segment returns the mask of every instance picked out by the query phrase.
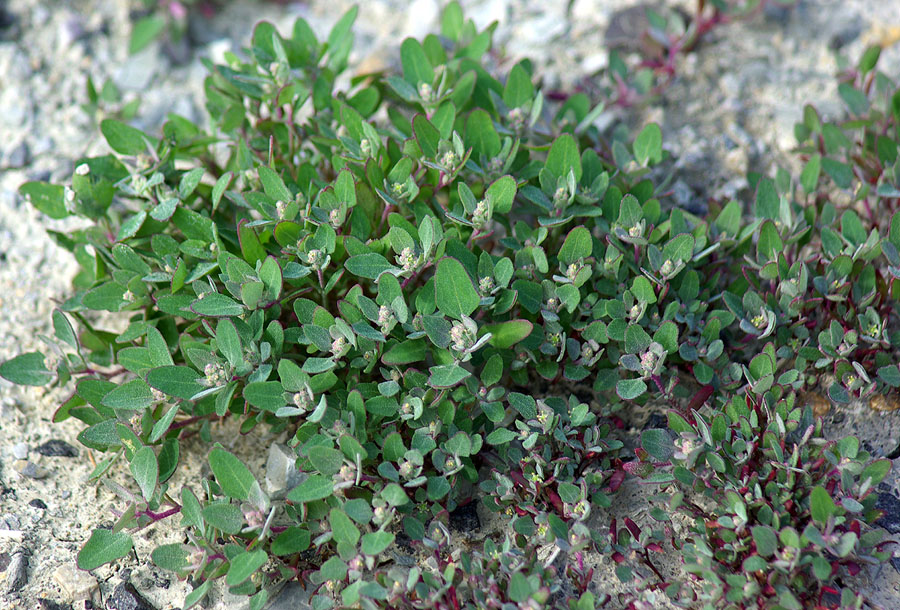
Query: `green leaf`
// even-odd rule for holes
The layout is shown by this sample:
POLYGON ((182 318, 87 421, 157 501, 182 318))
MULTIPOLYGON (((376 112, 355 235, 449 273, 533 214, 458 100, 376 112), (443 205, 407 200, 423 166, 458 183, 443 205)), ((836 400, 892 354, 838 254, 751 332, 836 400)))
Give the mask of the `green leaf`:
POLYGON ((55 374, 46 368, 44 355, 39 352, 29 352, 18 356, 0 365, 0 376, 15 384, 22 385, 41 386, 45 385, 54 379, 55 374))
POLYGON ((239 500, 248 500, 254 487, 258 485, 257 481, 243 462, 232 454, 220 447, 214 447, 210 452, 208 459, 211 468, 222 490, 227 496, 239 500))
POLYGON ((157 457, 152 447, 144 446, 135 453, 130 463, 130 470, 142 493, 144 499, 147 501, 151 499, 155 490, 159 475, 157 457))
POLYGON ((106 119, 100 122, 101 132, 109 145, 114 151, 124 155, 134 156, 147 151, 146 137, 143 132, 120 121, 113 119, 106 119))
POLYGON ((434 73, 433 68, 420 42, 413 38, 406 38, 402 43, 400 49, 402 67, 404 79, 416 88, 419 83, 425 83, 430 86, 434 79, 434 73))
POLYGON ((634 145, 634 151, 635 157, 640 165, 654 165, 658 163, 662 160, 662 135, 660 127, 655 123, 650 123, 642 130, 635 140, 634 145))
POLYGON ((166 22, 164 18, 156 14, 152 14, 138 20, 134 25, 129 43, 129 54, 136 54, 145 48, 158 36, 165 26, 166 22))
POLYGON ((677 235, 667 242, 663 249, 663 258, 672 260, 674 262, 686 262, 690 260, 693 254, 693 250, 695 243, 695 238, 690 234, 686 233, 682 233, 677 235))
POLYGON ((188 553, 183 545, 179 543, 160 545, 151 552, 151 559, 157 566, 166 570, 177 572, 182 570, 188 566, 188 553))
POLYGON ((451 318, 460 319, 473 313, 480 303, 480 298, 471 279, 462 264, 454 258, 446 257, 439 261, 434 278, 435 292, 435 303, 440 311, 451 318))
POLYGON ((891 469, 891 461, 887 459, 879 459, 868 465, 859 476, 859 481, 871 480, 870 487, 875 487, 882 481, 891 469))
POLYGON ((773 181, 768 178, 760 178, 757 189, 755 208, 755 216, 759 219, 764 219, 779 220, 780 200, 773 181))
POLYGON ((619 397, 625 400, 632 400, 644 394, 647 388, 646 385, 642 379, 624 379, 618 381, 616 385, 616 391, 619 397))
POLYGON ((77 565, 80 569, 89 571, 126 556, 133 549, 133 539, 125 532, 114 532, 104 529, 95 529, 77 556, 77 565))
POLYGON ((829 493, 822 486, 814 486, 810 493, 810 512, 812 519, 821 524, 825 524, 829 517, 835 514, 836 507, 829 493))
POLYGON ((327 477, 336 474, 340 469, 343 464, 344 458, 341 452, 331 447, 323 446, 314 446, 309 448, 307 453, 311 464, 318 472, 327 477))
POLYGON ((280 383, 276 381, 269 381, 265 382, 254 382, 247 385, 243 391, 243 397, 252 405, 263 410, 273 412, 284 406, 286 402, 284 398, 284 390, 280 383))
POLYGON ((764 526, 754 526, 751 531, 753 539, 755 543, 757 551, 762 557, 770 557, 778 550, 778 544, 776 534, 774 530, 770 527, 764 526))
POLYGON ((191 368, 186 366, 164 366, 150 370, 147 374, 147 383, 153 388, 175 397, 187 400, 207 388, 196 382, 201 375, 191 368))
POLYGON ((472 147, 474 159, 482 155, 489 159, 500 153, 501 147, 500 137, 496 131, 490 116, 485 110, 479 108, 471 112, 466 123, 466 143, 472 147))
POLYGON ((823 170, 828 174, 839 188, 846 189, 850 189, 853 179, 853 173, 851 168, 846 164, 827 157, 821 160, 823 170))
POLYGON ((642 352, 648 348, 652 341, 650 337, 640 325, 636 324, 630 324, 627 328, 625 334, 625 352, 632 354, 636 354, 642 352))
POLYGON ((293 196, 286 186, 284 182, 277 172, 265 165, 260 165, 257 169, 260 181, 267 196, 277 201, 282 201, 287 204, 293 200, 293 196))
POLYGON ((233 299, 223 294, 213 292, 207 294, 191 303, 190 308, 195 314, 211 317, 219 317, 238 316, 244 313, 245 307, 233 299))
POLYGON ((231 559, 231 564, 225 578, 227 586, 236 586, 246 581, 268 561, 268 554, 262 550, 256 550, 254 551, 244 551, 231 559))
POLYGON ((362 538, 361 548, 361 552, 366 555, 374 556, 380 554, 392 544, 396 536, 390 532, 380 531, 365 534, 362 538))
POLYGON ((293 502, 298 503, 303 503, 323 499, 331 496, 334 491, 334 485, 331 477, 327 477, 313 474, 288 493, 287 498, 293 502))
POLYGON ((511 392, 508 396, 508 401, 522 416, 526 420, 535 418, 537 415, 536 400, 531 396, 515 392, 511 392))
POLYGON ((141 410, 153 404, 154 400, 149 386, 142 379, 135 379, 114 389, 104 396, 101 405, 115 409, 134 410, 141 410))
POLYGON ((63 219, 70 215, 65 206, 64 194, 65 190, 64 186, 51 184, 44 182, 32 181, 22 184, 19 188, 19 192, 39 211, 54 219, 63 219))
POLYGON ((220 319, 216 327, 216 343, 221 354, 225 356, 231 366, 235 367, 243 363, 243 353, 240 338, 233 322, 228 319, 220 319))
POLYGON ((373 280, 377 280, 381 274, 389 271, 398 269, 389 263, 385 257, 377 253, 366 253, 349 257, 344 264, 345 268, 353 275, 359 277, 373 280))
POLYGON ((821 171, 821 155, 814 153, 809 159, 800 176, 800 182, 802 187, 806 194, 814 192, 817 186, 821 171))
POLYGON ((583 226, 579 226, 572 229, 568 234, 558 254, 559 261, 564 265, 568 265, 591 256, 593 245, 592 237, 588 229, 583 226))
POLYGON ((497 428, 488 435, 486 439, 486 442, 491 445, 500 445, 508 443, 514 440, 517 435, 511 430, 504 428, 497 428))
POLYGON ((722 210, 717 217, 715 221, 716 227, 724 233, 733 237, 737 235, 740 229, 742 211, 740 203, 735 200, 731 200, 722 210))
POLYGON ((426 349, 425 341, 421 339, 414 339, 401 342, 391 347, 382 357, 382 362, 389 366, 393 366, 412 363, 421 361, 425 359, 426 349))
POLYGON ((447 388, 455 386, 472 374, 457 364, 449 364, 436 366, 429 368, 430 376, 428 383, 431 387, 438 388, 447 388))
POLYGON ((767 220, 761 224, 757 246, 757 256, 762 261, 769 261, 776 260, 779 254, 783 249, 783 243, 776 227, 773 221, 767 220))
POLYGON ((654 458, 659 461, 666 461, 670 459, 674 453, 674 443, 666 430, 653 428, 645 430, 641 432, 641 447, 654 458))
POLYGON ((202 510, 202 515, 205 521, 210 525, 226 534, 235 534, 239 533, 243 526, 243 516, 240 507, 234 504, 226 503, 215 503, 207 506, 202 510))
POLYGON ((487 325, 481 328, 481 332, 491 334, 489 341, 491 345, 499 349, 507 349, 512 346, 528 337, 531 333, 533 329, 533 323, 527 320, 517 319, 499 323, 487 325))
POLYGON ((511 176, 506 175, 499 178, 490 185, 487 190, 486 195, 492 204, 494 213, 506 214, 511 210, 517 191, 516 180, 511 176))
POLYGON ((334 540, 339 543, 343 542, 354 545, 359 541, 360 533, 358 529, 346 514, 346 513, 338 508, 333 508, 329 514, 329 521, 333 534, 334 540))
POLYGON ((576 182, 580 181, 582 174, 582 165, 577 143, 571 134, 562 134, 554 141, 548 154, 545 168, 557 178, 563 178, 567 177, 570 170, 574 172, 576 182))
POLYGON ((504 104, 510 108, 519 108, 532 101, 534 94, 534 88, 529 74, 520 64, 516 64, 509 73, 502 97, 504 104))

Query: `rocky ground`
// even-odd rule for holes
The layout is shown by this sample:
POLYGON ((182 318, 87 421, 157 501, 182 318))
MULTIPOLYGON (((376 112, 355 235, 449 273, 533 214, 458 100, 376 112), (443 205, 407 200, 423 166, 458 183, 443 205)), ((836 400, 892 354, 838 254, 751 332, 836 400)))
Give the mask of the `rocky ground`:
MULTIPOLYGON (((296 16, 302 16, 323 34, 352 3, 347 0, 308 0, 302 3, 228 2, 209 19, 197 19, 191 26, 188 45, 153 45, 129 57, 127 47, 137 0, 74 0, 64 3, 45 0, 0 1, 0 360, 39 346, 39 334, 48 332, 53 301, 66 298, 77 265, 46 236, 46 229, 72 226, 43 218, 18 198, 16 188, 26 180, 67 181, 78 156, 106 151, 96 127, 96 117, 83 110, 88 75, 99 85, 109 80, 122 91, 123 103, 140 98, 137 126, 154 131, 169 111, 202 121, 202 56, 217 58, 247 41, 254 21, 267 18, 287 31, 296 16)), ((793 10, 773 7, 747 21, 718 27, 693 53, 679 60, 677 77, 658 103, 646 108, 612 109, 599 119, 609 130, 621 122, 634 127, 651 120, 663 125, 665 147, 677 158, 674 192, 684 205, 702 205, 707 197, 747 197, 747 171, 772 172, 777 163, 791 168, 792 128, 806 102, 812 100, 826 117, 841 112, 834 78, 842 57, 855 60, 868 43, 888 44, 879 67, 900 81, 900 0, 800 0, 793 10)), ((106 487, 84 483, 98 456, 77 444, 78 422, 50 423, 63 391, 20 390, 0 379, 0 608, 180 609, 189 587, 156 569, 148 560, 153 545, 177 540, 178 532, 158 524, 139 536, 134 555, 89 574, 75 569, 74 556, 93 528, 115 522, 116 497, 106 487)), ((463 3, 467 14, 481 26, 500 21, 496 43, 511 57, 531 56, 546 87, 563 90, 587 86, 608 61, 607 44, 628 46, 620 15, 636 3, 632 0, 474 0, 463 3)), ((420 36, 438 27, 439 0, 368 0, 360 6, 354 63, 367 69, 394 64, 399 42, 407 35, 420 36)), ((900 411, 877 412, 860 405, 850 409, 832 409, 826 421, 830 435, 858 434, 876 455, 895 457, 900 434, 900 411)), ((228 427, 213 430, 214 436, 277 486, 286 473, 283 459, 264 450, 280 438, 239 437, 228 427)), ((873 602, 885 608, 900 607, 900 580, 894 566, 860 576, 873 602)), ((204 474, 204 447, 185 445, 175 488, 204 474)), ((895 474, 883 489, 884 524, 892 534, 900 533, 900 503, 895 474)), ((274 597, 273 609, 302 607, 303 591, 291 586, 274 597)), ((237 609, 241 602, 216 589, 207 607, 237 609)), ((610 592, 620 590, 608 564, 601 564, 602 587, 610 592)), ((471 530, 479 525, 471 517, 460 525, 471 530)), ((485 521, 480 537, 495 525, 485 521)))

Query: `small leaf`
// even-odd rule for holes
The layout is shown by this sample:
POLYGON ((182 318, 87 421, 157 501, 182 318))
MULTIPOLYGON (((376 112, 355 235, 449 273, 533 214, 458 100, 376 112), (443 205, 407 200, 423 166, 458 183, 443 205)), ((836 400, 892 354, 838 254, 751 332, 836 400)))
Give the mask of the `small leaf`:
POLYGON ((135 453, 130 463, 130 470, 134 478, 141 490, 143 497, 147 502, 151 499, 155 490, 158 479, 158 464, 156 455, 153 449, 148 446, 144 446, 135 453))
POLYGON ((334 491, 334 485, 331 478, 315 474, 310 476, 291 491, 287 496, 292 502, 299 503, 309 502, 326 498, 332 495, 334 491))
POLYGON ((201 375, 191 368, 186 366, 164 366, 150 370, 147 374, 147 383, 153 388, 175 397, 188 400, 206 388, 198 383, 197 379, 201 375))
POLYGON ((562 134, 554 140, 547 157, 545 168, 557 178, 564 178, 568 176, 570 170, 574 172, 576 182, 580 181, 582 174, 582 165, 577 143, 571 134, 562 134))
POLYGON ((133 539, 125 532, 114 532, 104 529, 97 529, 92 532, 91 536, 77 555, 77 564, 80 569, 89 571, 126 556, 133 549, 133 539))
POLYGON ((395 538, 394 534, 383 531, 378 531, 365 534, 362 538, 361 548, 361 552, 366 555, 374 556, 380 554, 392 544, 395 538))
POLYGON ((268 554, 262 550, 244 551, 231 559, 231 564, 226 575, 226 584, 230 586, 235 586, 244 582, 248 579, 266 563, 268 559, 268 554))
POLYGON ((345 268, 353 275, 359 277, 373 280, 377 280, 381 274, 389 271, 398 269, 389 263, 385 257, 377 253, 366 253, 349 257, 344 264, 345 268))
POLYGON ((815 486, 810 493, 810 512, 813 519, 820 524, 825 524, 829 517, 836 513, 836 507, 831 497, 823 487, 819 486, 815 486))
POLYGON ((533 323, 527 320, 518 319, 500 323, 483 326, 480 332, 484 334, 488 333, 492 334, 489 342, 491 345, 499 349, 507 349, 528 337, 531 333, 533 329, 533 323))
POLYGON ((572 229, 567 236, 558 254, 558 259, 562 264, 567 265, 574 263, 591 256, 593 247, 593 243, 591 235, 588 229, 583 226, 579 226, 572 229))
POLYGON ((65 188, 61 185, 56 185, 37 181, 33 181, 20 185, 19 191, 36 209, 54 219, 61 219, 66 218, 70 215, 65 206, 64 194, 65 188))
POLYGON ((154 400, 149 386, 142 379, 135 379, 115 388, 106 395, 101 402, 104 406, 115 409, 136 410, 141 410, 153 404, 154 400))
POLYGON ((626 400, 632 400, 644 394, 647 388, 645 382, 641 379, 625 379, 617 381, 616 390, 619 397, 626 400))
POLYGON ((757 552, 764 557, 770 557, 777 551, 778 547, 776 533, 772 528, 765 526, 754 526, 752 529, 752 536, 756 545, 757 552))
POLYGON ((147 146, 143 132, 120 121, 112 119, 106 119, 100 122, 100 128, 103 135, 109 145, 114 151, 124 155, 137 155, 146 151, 147 146))
POLYGON ((447 388, 455 386, 472 374, 468 371, 457 364, 435 366, 430 368, 430 377, 428 381, 429 385, 435 388, 447 388))
POLYGON ((158 36, 165 26, 166 21, 163 17, 154 14, 139 19, 134 25, 129 43, 129 54, 136 54, 146 47, 158 36))
POLYGON ((199 298, 192 303, 190 308, 194 313, 205 316, 214 317, 219 317, 238 316, 244 313, 245 309, 242 305, 230 297, 223 294, 214 293, 207 293, 203 298, 199 298))
POLYGON ((440 311, 451 318, 460 319, 464 316, 470 316, 480 303, 480 298, 471 279, 462 264, 454 258, 446 257, 439 261, 434 279, 435 291, 435 303, 440 311))
POLYGON ((44 362, 45 356, 38 352, 29 352, 18 356, 0 365, 0 376, 13 383, 21 385, 42 386, 53 380, 55 374, 46 368, 44 362))
POLYGON ((214 447, 209 454, 208 460, 211 468, 223 492, 228 496, 237 500, 248 500, 251 496, 251 492, 258 483, 248 468, 237 457, 220 447, 214 447))
POLYGON ((284 390, 280 383, 276 381, 270 381, 266 382, 253 382, 244 387, 243 394, 244 398, 252 405, 258 408, 266 411, 275 412, 286 404, 284 397, 284 390))
POLYGON ((674 444, 668 433, 662 429, 648 429, 641 432, 641 447, 654 458, 659 461, 666 461, 670 459, 674 453, 674 444))
POLYGON ((662 135, 660 127, 655 123, 650 123, 642 130, 635 140, 634 145, 634 151, 635 157, 639 164, 644 165, 654 165, 658 163, 662 160, 662 135))

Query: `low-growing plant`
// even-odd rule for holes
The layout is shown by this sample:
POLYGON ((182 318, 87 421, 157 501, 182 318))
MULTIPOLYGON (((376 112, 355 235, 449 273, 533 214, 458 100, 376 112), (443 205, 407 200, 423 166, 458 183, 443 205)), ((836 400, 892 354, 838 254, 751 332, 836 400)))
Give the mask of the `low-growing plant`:
POLYGON ((78 566, 91 570, 130 553, 133 533, 153 522, 179 517, 187 542, 157 547, 152 561, 197 584, 184 605, 198 603, 216 578, 260 608, 277 582, 298 578, 314 590, 313 607, 594 608, 608 601, 603 592, 591 591, 591 553, 612 555, 620 579, 640 583, 641 593, 623 602, 642 609, 664 596, 677 605, 696 602, 690 586, 659 571, 652 556, 669 543, 683 551, 710 607, 742 602, 746 585, 772 607, 834 585, 835 568, 852 568, 851 555, 883 560, 885 555, 863 527, 875 518, 867 492, 885 473, 849 440, 823 445, 811 420, 792 406, 797 395, 823 381, 834 399, 868 396, 898 384, 894 256, 900 248, 900 214, 865 229, 853 206, 834 201, 804 172, 800 191, 787 173, 755 178, 755 205, 713 202, 706 218, 676 208, 646 175, 669 161, 659 126, 648 124, 633 141, 603 137, 589 104, 545 101, 525 59, 499 78, 483 64, 495 25, 480 32, 453 2, 443 12, 441 34, 401 43, 401 73, 354 75, 346 92, 335 87, 351 52, 354 8, 320 42, 302 18, 285 38, 268 22, 257 25, 250 49, 210 68, 205 84, 209 130, 171 114, 157 138, 112 118, 99 125, 114 154, 77 160, 70 186, 29 181, 20 192, 51 218, 78 216, 94 222, 88 228, 50 234, 81 263, 74 294, 54 312, 46 352, 25 353, 0 365, 0 375, 20 385, 75 385, 53 418, 84 421, 80 442, 107 455, 92 472, 125 502, 112 530, 96 529, 79 554, 78 566), (217 443, 207 454, 212 477, 171 488, 184 437, 213 441, 213 422, 236 419, 242 434, 259 427, 287 435, 299 474, 297 486, 266 491, 242 461, 217 443), (449 528, 451 513, 473 499, 512 525, 504 541, 487 540, 478 552, 462 551, 449 528), (682 456, 663 430, 646 431, 633 459, 616 429, 624 408, 653 399, 670 406, 682 456), (659 526, 602 521, 626 475, 662 486, 650 514, 659 526), (753 536, 794 530, 773 552, 796 551, 767 583, 740 571, 771 555, 753 536), (665 510, 666 505, 708 518, 680 541, 665 510), (394 559, 398 543, 435 560, 432 569, 408 569, 394 559), (121 334, 98 329, 98 310, 128 319, 121 334), (106 476, 124 460, 137 486, 125 487, 106 476), (685 440, 702 433, 703 451, 685 451, 685 440), (745 453, 752 444, 758 468, 747 474, 745 453), (676 478, 688 493, 667 499, 676 478))

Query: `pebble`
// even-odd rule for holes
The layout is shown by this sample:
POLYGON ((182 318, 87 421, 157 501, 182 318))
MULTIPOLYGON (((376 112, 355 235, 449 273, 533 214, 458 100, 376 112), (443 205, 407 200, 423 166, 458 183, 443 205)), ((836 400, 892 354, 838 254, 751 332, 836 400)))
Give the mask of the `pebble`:
POLYGON ((107 600, 106 605, 107 610, 156 610, 135 588, 132 584, 127 582, 117 584, 112 594, 107 600))
POLYGON ((23 140, 10 150, 5 161, 5 166, 11 169, 15 169, 23 167, 30 161, 30 151, 27 143, 23 140))
POLYGON ((24 586, 27 581, 27 570, 28 562, 27 557, 24 552, 18 551, 11 555, 9 564, 5 571, 5 584, 7 592, 13 592, 18 591, 24 586))
POLYGON ((78 451, 73 446, 62 440, 58 439, 52 439, 35 448, 35 451, 41 455, 48 457, 77 457, 78 451))
POLYGON ((875 394, 870 399, 868 404, 869 404, 870 409, 880 412, 887 412, 897 410, 900 406, 900 401, 896 396, 890 395, 875 394))
POLYGON ((65 602, 77 602, 87 600, 92 600, 94 596, 99 590, 99 586, 97 580, 88 572, 78 569, 74 563, 66 563, 59 566, 53 573, 53 579, 60 588, 64 596, 65 602))
POLYGON ((22 476, 34 479, 41 479, 45 478, 49 475, 49 471, 45 468, 34 463, 29 460, 17 460, 12 467, 22 476))
POLYGON ((301 482, 301 476, 296 467, 296 456, 293 450, 281 443, 274 443, 270 446, 266 469, 266 483, 267 491, 274 499, 279 499, 301 482))
POLYGON ((34 498, 36 499, 32 499, 29 503, 30 506, 43 510, 47 508, 47 507, 46 503, 42 500, 38 498, 34 498))
POLYGON ((266 610, 308 610, 312 607, 309 605, 310 593, 305 590, 302 584, 296 581, 289 581, 282 589, 272 600, 266 610))
POLYGON ((56 601, 46 598, 39 598, 39 610, 71 610, 72 608, 71 604, 68 604, 56 601))
POLYGON ((28 455, 29 449, 27 443, 21 442, 13 446, 12 450, 12 454, 15 459, 19 460, 26 459, 28 455))

